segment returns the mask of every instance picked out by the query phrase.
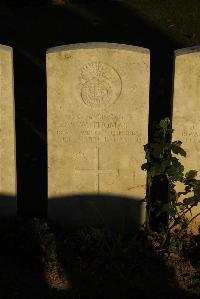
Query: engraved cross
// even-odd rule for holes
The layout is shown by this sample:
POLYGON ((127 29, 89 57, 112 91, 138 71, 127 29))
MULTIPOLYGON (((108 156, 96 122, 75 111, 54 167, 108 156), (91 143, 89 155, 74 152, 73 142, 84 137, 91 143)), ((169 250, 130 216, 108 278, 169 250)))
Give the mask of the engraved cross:
POLYGON ((100 154, 100 150, 97 146, 97 148, 95 148, 95 156, 94 165, 94 169, 75 169, 75 173, 80 174, 93 174, 95 177, 95 189, 98 194, 99 192, 99 187, 100 175, 105 174, 119 175, 119 169, 115 170, 106 170, 100 169, 100 158, 99 160, 100 154))

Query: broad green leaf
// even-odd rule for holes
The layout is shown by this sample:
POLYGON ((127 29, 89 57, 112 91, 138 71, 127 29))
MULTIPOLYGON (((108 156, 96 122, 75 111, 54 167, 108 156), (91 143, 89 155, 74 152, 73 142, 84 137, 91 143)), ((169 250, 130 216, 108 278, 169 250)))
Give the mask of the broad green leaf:
POLYGON ((192 186, 186 185, 185 188, 185 192, 187 195, 187 193, 191 192, 192 186))
POLYGON ((182 142, 180 141, 174 141, 171 145, 171 149, 174 154, 180 154, 182 156, 186 157, 186 151, 182 148, 181 147, 182 142))
POLYGON ((151 162, 151 156, 149 152, 146 152, 145 159, 149 162, 151 162))
POLYGON ((198 171, 194 170, 189 170, 191 171, 186 172, 185 176, 185 180, 190 180, 195 179, 195 178, 197 175, 198 171))
POLYGON ((196 196, 200 196, 200 182, 198 181, 195 185, 193 189, 195 197, 196 196))
POLYGON ((196 197, 191 196, 193 197, 185 198, 183 200, 183 204, 186 205, 192 205, 196 203, 195 198, 196 197))
POLYGON ((179 202, 175 204, 177 205, 175 206, 180 206, 178 207, 183 206, 183 203, 179 202))
POLYGON ((182 144, 182 141, 178 140, 175 141, 174 142, 173 140, 172 145, 179 146, 179 148, 182 144))
POLYGON ((148 163, 144 163, 143 165, 142 163, 141 169, 143 170, 147 170, 148 168, 148 163))
POLYGON ((197 197, 195 194, 194 199, 194 205, 197 206, 200 202, 200 196, 198 195, 197 197))
POLYGON ((147 145, 144 145, 145 155, 145 159, 148 161, 150 161, 151 157, 150 156, 150 149, 149 144, 145 144, 147 145))
POLYGON ((166 171, 166 172, 171 180, 174 181, 179 181, 183 176, 184 166, 180 163, 178 159, 174 157, 173 156, 171 160, 171 164, 170 166, 166 171))

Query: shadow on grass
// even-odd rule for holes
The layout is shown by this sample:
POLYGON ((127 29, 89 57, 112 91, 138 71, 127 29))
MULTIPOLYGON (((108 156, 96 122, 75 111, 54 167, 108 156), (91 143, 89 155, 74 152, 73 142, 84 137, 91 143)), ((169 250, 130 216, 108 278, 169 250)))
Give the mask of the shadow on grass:
MULTIPOLYGON (((0 298, 4 299, 9 298, 103 298, 133 298, 149 298, 198 298, 198 296, 180 288, 176 279, 174 270, 167 265, 162 255, 155 251, 150 235, 144 230, 138 230, 138 225, 141 221, 141 204, 136 200, 112 196, 79 195, 68 197, 52 198, 49 204, 49 212, 60 221, 49 221, 29 218, 15 217, 13 211, 16 201, 15 197, 1 195, 0 202, 1 213, 0 222, 0 237, 1 241, 0 252, 0 298)), ((199 247, 191 246, 185 252, 186 259, 191 259, 191 263, 195 265, 194 249, 198 255, 199 247)))
POLYGON ((127 235, 118 235, 102 228, 97 228, 85 227, 72 233, 66 232, 55 223, 51 222, 47 223, 41 220, 24 218, 8 219, 0 219, 0 234, 1 238, 0 257, 1 272, 0 273, 0 295, 1 299, 12 298, 20 299, 27 298, 131 298, 164 298, 198 298, 198 296, 183 290, 179 286, 177 282, 172 268, 167 267, 162 257, 155 253, 152 247, 151 242, 147 234, 143 231, 127 235))

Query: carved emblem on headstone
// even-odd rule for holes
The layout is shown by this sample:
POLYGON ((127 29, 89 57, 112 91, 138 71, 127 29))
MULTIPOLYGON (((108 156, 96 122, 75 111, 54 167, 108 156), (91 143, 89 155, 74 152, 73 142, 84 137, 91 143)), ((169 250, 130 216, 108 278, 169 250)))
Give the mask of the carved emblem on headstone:
POLYGON ((121 92, 122 84, 120 76, 116 70, 112 67, 104 63, 100 62, 92 62, 82 67, 80 74, 81 97, 84 104, 92 108, 103 108, 112 104, 119 96, 121 92))

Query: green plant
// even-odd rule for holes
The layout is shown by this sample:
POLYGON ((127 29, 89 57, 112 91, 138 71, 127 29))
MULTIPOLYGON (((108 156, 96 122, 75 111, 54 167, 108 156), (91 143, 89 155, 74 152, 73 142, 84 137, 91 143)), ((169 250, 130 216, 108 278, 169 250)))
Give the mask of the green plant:
POLYGON ((54 234, 49 227, 48 223, 45 221, 40 219, 34 218, 32 222, 32 224, 34 231, 34 237, 40 245, 44 261, 48 262, 55 261, 57 258, 57 252, 55 235, 54 234))
POLYGON ((157 201, 157 205, 159 211, 157 215, 164 213, 168 213, 169 221, 168 225, 164 228, 163 232, 165 236, 163 241, 162 246, 169 246, 169 240, 172 235, 173 230, 176 229, 175 234, 172 239, 174 244, 178 242, 191 222, 200 215, 200 212, 194 216, 189 220, 187 214, 192 211, 193 207, 197 206, 200 202, 200 180, 196 179, 197 174, 197 170, 190 170, 184 174, 184 167, 176 156, 179 155, 186 157, 186 152, 182 147, 182 143, 180 140, 171 142, 171 136, 173 132, 169 118, 164 118, 156 127, 153 136, 153 141, 145 145, 144 148, 147 162, 140 167, 147 172, 147 180, 148 190, 146 199, 148 204, 148 213, 156 207, 151 204, 149 197, 149 192, 155 177, 159 177, 161 181, 165 181, 168 185, 168 203, 163 203, 161 198, 157 201), (184 185, 184 192, 176 192, 176 184, 179 182, 184 185))

